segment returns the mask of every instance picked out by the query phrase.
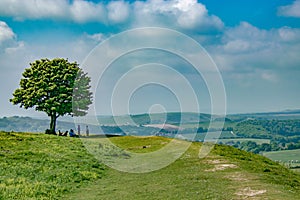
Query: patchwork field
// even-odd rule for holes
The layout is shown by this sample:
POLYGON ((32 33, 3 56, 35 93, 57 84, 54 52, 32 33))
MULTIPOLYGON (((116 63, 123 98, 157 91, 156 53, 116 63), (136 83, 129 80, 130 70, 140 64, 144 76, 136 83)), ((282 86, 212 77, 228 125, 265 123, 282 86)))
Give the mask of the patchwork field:
POLYGON ((295 149, 297 150, 287 150, 281 151, 265 152, 263 155, 273 160, 275 160, 283 162, 289 162, 293 161, 294 162, 298 161, 300 166, 300 149, 295 149))
POLYGON ((279 162, 285 166, 292 169, 292 170, 296 172, 300 172, 300 149, 295 149, 297 150, 286 150, 282 151, 266 152, 263 155, 271 159, 272 160, 279 162))

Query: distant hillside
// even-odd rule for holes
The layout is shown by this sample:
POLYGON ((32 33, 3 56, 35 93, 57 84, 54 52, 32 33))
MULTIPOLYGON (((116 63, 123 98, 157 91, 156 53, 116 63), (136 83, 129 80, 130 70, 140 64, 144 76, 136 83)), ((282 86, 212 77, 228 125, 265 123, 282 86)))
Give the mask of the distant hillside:
MULTIPOLYGON (((6 131, 23 132, 44 132, 48 127, 49 129, 49 120, 41 120, 35 119, 28 117, 21 117, 16 116, 12 117, 5 117, 0 119, 0 130, 6 131)), ((73 128, 72 124, 67 122, 63 122, 65 123, 59 123, 60 128, 67 127, 73 128)))
POLYGON ((136 125, 157 124, 163 124, 163 123, 176 125, 181 123, 185 124, 186 123, 209 122, 212 118, 212 120, 216 120, 221 119, 221 117, 216 115, 212 115, 203 113, 197 113, 181 112, 183 113, 177 112, 171 112, 169 113, 165 113, 143 114, 131 115, 113 116, 98 116, 98 120, 101 125, 112 125, 116 123, 114 122, 118 122, 118 124, 125 125, 132 125, 136 124, 136 125))
MULTIPOLYGON (((8 117, 0 118, 0 130, 4 131, 25 132, 36 132, 41 133, 45 131, 45 130, 49 128, 50 120, 43 119, 35 119, 28 117, 22 117, 15 116, 11 117, 8 117)), ((71 129, 71 128, 76 130, 75 124, 71 122, 57 121, 57 130, 65 131, 71 129)), ((90 129, 95 129, 95 127, 91 126, 90 129)))
POLYGON ((272 119, 281 120, 296 119, 300 119, 300 109, 297 109, 293 110, 288 110, 276 112, 271 112, 253 113, 237 114, 233 114, 227 115, 228 118, 235 121, 240 121, 251 118, 255 119, 259 119, 272 120, 272 119))
MULTIPOLYGON (((183 124, 187 127, 193 128, 197 127, 200 122, 202 127, 206 123, 207 125, 210 120, 218 121, 225 120, 226 123, 244 121, 250 119, 264 120, 275 119, 300 119, 300 110, 287 110, 289 111, 264 113, 244 114, 227 115, 225 119, 220 116, 201 113, 200 114, 196 113, 182 112, 184 113, 176 112, 166 113, 144 114, 130 115, 114 116, 97 116, 98 122, 99 123, 89 124, 80 123, 82 132, 84 133, 87 124, 91 133, 102 133, 103 130, 99 129, 100 126, 110 133, 113 133, 116 129, 116 125, 122 126, 124 132, 129 131, 134 135, 140 134, 143 135, 150 135, 158 130, 143 127, 141 126, 152 124, 166 124, 175 125, 183 124)), ((25 132, 43 132, 49 128, 50 121, 47 119, 35 119, 28 117, 21 117, 15 116, 13 117, 8 117, 0 118, 0 130, 6 131, 25 132)), ((65 131, 71 129, 71 128, 77 130, 71 117, 68 121, 57 121, 57 130, 65 131)), ((118 132, 122 132, 119 129, 118 132)))

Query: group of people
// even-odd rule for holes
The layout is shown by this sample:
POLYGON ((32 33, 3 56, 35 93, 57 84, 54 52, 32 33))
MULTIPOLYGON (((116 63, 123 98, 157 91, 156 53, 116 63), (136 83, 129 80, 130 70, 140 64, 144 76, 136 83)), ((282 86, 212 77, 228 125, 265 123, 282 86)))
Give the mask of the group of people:
MULTIPOLYGON (((78 136, 73 129, 70 129, 70 131, 65 131, 64 133, 59 130, 58 132, 58 136, 68 136, 68 132, 69 134, 69 136, 72 137, 79 137, 80 135, 80 125, 78 125, 78 130, 77 128, 78 134, 78 136)), ((48 128, 45 132, 45 134, 57 135, 57 133, 56 132, 52 130, 52 131, 49 129, 48 128)), ((86 136, 89 136, 89 128, 86 124, 86 136)))
MULTIPOLYGON (((78 125, 78 136, 73 129, 70 129, 70 131, 67 131, 63 133, 59 130, 59 136, 67 136, 69 132, 69 136, 72 137, 79 137, 80 135, 80 125, 78 125)), ((89 129, 87 125, 86 128, 86 136, 89 136, 89 129)))

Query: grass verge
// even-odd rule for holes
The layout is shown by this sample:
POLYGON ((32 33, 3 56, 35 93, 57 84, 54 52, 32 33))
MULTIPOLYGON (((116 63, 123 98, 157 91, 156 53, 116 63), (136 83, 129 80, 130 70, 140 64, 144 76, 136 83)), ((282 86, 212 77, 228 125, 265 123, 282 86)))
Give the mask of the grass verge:
POLYGON ((59 199, 63 194, 68 193, 94 180, 100 179, 104 172, 104 167, 88 153, 82 144, 80 139, 39 134, 4 132, 0 132, 0 199, 59 199))

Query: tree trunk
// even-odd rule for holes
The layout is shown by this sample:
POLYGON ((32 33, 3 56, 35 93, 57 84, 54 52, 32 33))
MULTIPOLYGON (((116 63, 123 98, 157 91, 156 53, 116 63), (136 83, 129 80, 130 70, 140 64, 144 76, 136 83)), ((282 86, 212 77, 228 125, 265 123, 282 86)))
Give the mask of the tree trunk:
POLYGON ((56 120, 57 118, 55 114, 53 114, 49 117, 51 117, 50 126, 50 131, 52 134, 56 134, 55 130, 56 126, 56 120))

